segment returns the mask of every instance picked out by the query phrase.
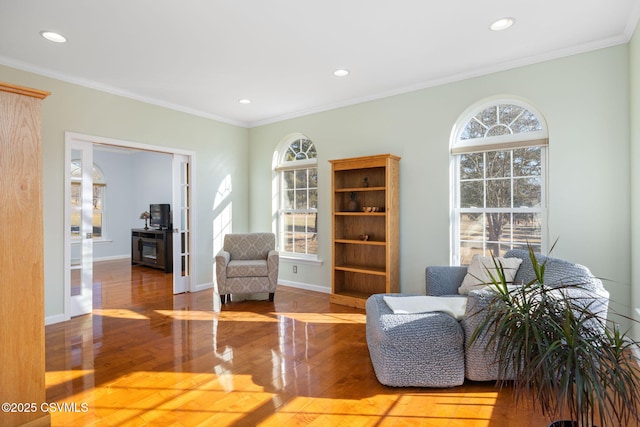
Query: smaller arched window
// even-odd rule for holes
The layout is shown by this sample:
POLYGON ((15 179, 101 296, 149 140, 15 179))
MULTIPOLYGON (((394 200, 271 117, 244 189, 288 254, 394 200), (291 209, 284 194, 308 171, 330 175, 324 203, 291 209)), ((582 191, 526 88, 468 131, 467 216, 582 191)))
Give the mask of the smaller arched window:
MULTIPOLYGON (((106 182, 102 171, 99 166, 94 163, 92 168, 93 190, 93 214, 92 218, 93 226, 93 238, 98 239, 104 237, 104 209, 106 182)), ((72 238, 80 238, 81 222, 81 207, 82 203, 81 194, 82 169, 80 160, 71 160, 71 234, 72 238)))
POLYGON ((276 226, 280 252, 285 256, 316 259, 318 246, 317 213, 318 188, 317 155, 315 146, 311 140, 300 133, 284 138, 275 154, 276 163, 274 168, 278 179, 277 193, 275 197, 277 204, 276 226))
POLYGON ((517 99, 494 99, 476 104, 463 113, 454 128, 451 139, 452 171, 452 264, 468 265, 474 255, 501 256, 511 248, 526 248, 529 244, 538 252, 546 250, 546 148, 548 144, 547 129, 542 115, 531 106, 517 99))

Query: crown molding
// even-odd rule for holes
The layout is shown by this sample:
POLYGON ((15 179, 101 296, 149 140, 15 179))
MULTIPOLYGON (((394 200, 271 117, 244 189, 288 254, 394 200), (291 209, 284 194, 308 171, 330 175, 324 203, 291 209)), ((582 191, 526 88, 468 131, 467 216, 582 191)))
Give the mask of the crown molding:
MULTIPOLYGON (((248 123, 248 127, 252 128, 296 118, 346 107, 422 90, 443 85, 488 75, 526 66, 589 52, 626 43, 632 38, 633 30, 630 34, 625 34, 594 42, 548 52, 542 54, 496 64, 486 67, 432 79, 413 85, 364 97, 355 98, 311 108, 297 112, 248 123)), ((638 11, 640 14, 640 7, 638 7, 638 11)))
POLYGON ((51 78, 69 83, 74 84, 107 93, 127 98, 141 102, 165 108, 195 116, 246 128, 248 127, 248 123, 231 119, 172 103, 141 95, 136 93, 93 81, 80 78, 66 74, 35 66, 21 61, 17 61, 11 58, 0 56, 0 65, 2 65, 51 78))

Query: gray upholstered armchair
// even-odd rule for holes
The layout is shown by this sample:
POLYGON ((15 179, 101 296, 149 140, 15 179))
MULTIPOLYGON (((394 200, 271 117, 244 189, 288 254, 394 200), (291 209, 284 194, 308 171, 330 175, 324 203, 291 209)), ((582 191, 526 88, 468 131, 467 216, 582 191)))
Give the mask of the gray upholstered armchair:
POLYGON ((269 293, 269 300, 273 301, 276 289, 278 276, 279 255, 275 248, 275 233, 235 233, 225 235, 223 248, 216 256, 216 274, 218 289, 222 304, 227 303, 227 296, 234 294, 258 293, 265 292, 269 293))

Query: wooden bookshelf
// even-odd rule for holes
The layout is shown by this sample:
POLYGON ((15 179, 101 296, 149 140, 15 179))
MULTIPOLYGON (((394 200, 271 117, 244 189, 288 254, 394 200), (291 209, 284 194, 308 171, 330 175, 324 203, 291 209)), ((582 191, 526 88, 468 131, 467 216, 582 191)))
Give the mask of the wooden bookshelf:
POLYGON ((399 292, 399 157, 389 154, 334 160, 330 161, 332 168, 332 293, 330 299, 333 303, 361 308, 365 307, 366 300, 371 294, 399 292))

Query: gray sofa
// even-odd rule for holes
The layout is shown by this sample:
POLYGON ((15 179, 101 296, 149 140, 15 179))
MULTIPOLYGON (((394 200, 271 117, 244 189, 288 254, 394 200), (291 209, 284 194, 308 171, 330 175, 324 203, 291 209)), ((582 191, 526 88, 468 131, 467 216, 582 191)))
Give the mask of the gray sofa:
MULTIPOLYGON (((366 337, 375 373, 381 383, 389 386, 450 387, 462 384, 465 379, 476 381, 490 381, 499 379, 495 353, 486 347, 486 338, 477 341, 470 345, 470 338, 482 318, 481 314, 493 297, 493 290, 486 288, 469 292, 465 313, 459 322, 447 314, 438 312, 403 314, 395 314, 384 300, 385 294, 372 295, 366 302, 366 337)), ((588 268, 578 264, 537 254, 538 262, 546 261, 545 282, 548 286, 581 285, 569 290, 573 297, 584 298, 592 310, 606 319, 610 295, 604 288, 601 281, 593 276, 588 268)), ((443 297, 457 295, 459 287, 467 273, 467 266, 432 266, 426 268, 426 294, 443 297)), ((527 283, 535 278, 528 250, 511 250, 504 256, 523 259, 514 278, 513 284, 527 283)), ((400 294, 387 294, 387 296, 408 296, 400 294)))

